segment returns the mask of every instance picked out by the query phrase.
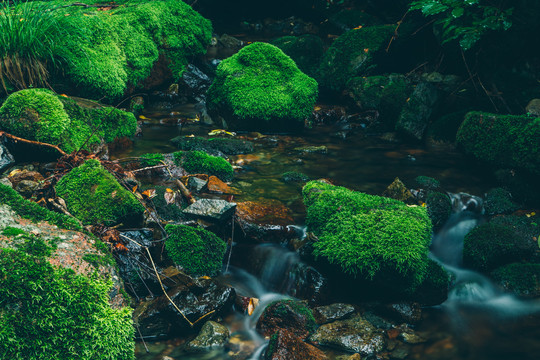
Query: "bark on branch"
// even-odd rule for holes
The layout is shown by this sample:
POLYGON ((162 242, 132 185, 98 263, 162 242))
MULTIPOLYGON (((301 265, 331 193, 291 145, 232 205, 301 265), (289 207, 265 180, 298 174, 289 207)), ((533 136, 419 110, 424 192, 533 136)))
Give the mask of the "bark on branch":
POLYGON ((24 139, 5 132, 4 131, 0 131, 0 137, 5 137, 15 141, 19 141, 25 143, 43 147, 45 147, 53 149, 57 151, 63 156, 67 155, 67 153, 65 152, 56 145, 30 140, 24 139))

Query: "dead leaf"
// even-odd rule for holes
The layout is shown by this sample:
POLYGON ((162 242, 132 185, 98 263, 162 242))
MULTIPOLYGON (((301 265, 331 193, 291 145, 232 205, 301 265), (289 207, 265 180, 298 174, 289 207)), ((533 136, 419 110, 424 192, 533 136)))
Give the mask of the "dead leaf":
POLYGON ((170 189, 167 188, 165 193, 164 194, 164 198, 167 204, 172 204, 175 202, 176 196, 175 192, 170 189))
POLYGON ((255 309, 258 305, 259 303, 259 299, 257 298, 250 298, 247 311, 248 311, 248 314, 250 317, 253 313, 255 309))
POLYGON ((135 193, 137 190, 138 186, 136 185, 132 188, 132 192, 135 193))
POLYGON ((144 191, 143 190, 142 195, 150 199, 156 196, 157 195, 155 190, 153 189, 148 189, 144 191))

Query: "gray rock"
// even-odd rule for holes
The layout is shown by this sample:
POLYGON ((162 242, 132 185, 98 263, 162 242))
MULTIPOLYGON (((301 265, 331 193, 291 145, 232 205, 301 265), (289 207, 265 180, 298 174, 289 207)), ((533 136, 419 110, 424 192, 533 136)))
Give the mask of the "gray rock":
POLYGON ((321 306, 313 309, 313 314, 318 324, 323 324, 331 322, 336 320, 340 320, 350 316, 355 312, 355 308, 352 305, 340 303, 336 303, 329 305, 325 306, 321 306))
POLYGON ((399 327, 402 330, 399 336, 400 339, 409 344, 417 344, 426 342, 427 340, 421 336, 416 333, 406 325, 403 325, 399 327))
POLYGON ((397 321, 401 322, 405 322, 409 324, 416 324, 421 320, 422 312, 420 304, 415 302, 404 302, 400 303, 389 304, 382 306, 380 310, 386 315, 397 321))
POLYGON ((180 84, 185 96, 191 97, 197 101, 201 101, 205 100, 206 95, 205 95, 212 82, 212 80, 203 72, 198 68, 191 64, 190 63, 184 72, 183 72, 180 84))
POLYGON ((401 112, 400 116, 396 125, 396 130, 417 140, 421 140, 423 137, 431 116, 439 99, 438 91, 436 87, 429 83, 421 82, 423 83, 418 84, 406 105, 401 112))
POLYGON ((340 320, 320 326, 315 333, 308 340, 323 345, 330 346, 345 351, 356 352, 366 356, 373 356, 377 353, 385 349, 385 338, 382 331, 377 329, 370 323, 359 315, 350 319, 344 320, 340 320))
POLYGON ((4 170, 6 168, 15 163, 15 160, 11 153, 8 150, 0 140, 0 172, 4 170))
POLYGON ((10 180, 6 177, 0 179, 0 184, 2 184, 11 188, 13 187, 13 186, 10 180))
POLYGON ((194 176, 193 176, 188 179, 188 188, 193 191, 198 192, 199 192, 204 189, 207 184, 207 181, 200 179, 194 176))
POLYGON ((540 99, 532 99, 528 104, 526 107, 526 112, 531 115, 539 117, 540 115, 540 99))
POLYGON ((184 213, 192 217, 205 219, 213 221, 223 221, 229 219, 232 215, 236 207, 236 203, 231 203, 224 200, 208 199, 201 199, 183 210, 184 213))
POLYGON ((200 332, 196 338, 189 343, 188 342, 187 348, 191 350, 202 350, 215 347, 220 347, 224 346, 230 336, 229 331, 226 326, 213 321, 207 321, 203 326, 200 332))
POLYGON ((27 197, 32 195, 31 194, 38 188, 39 184, 39 183, 34 181, 28 180, 21 180, 17 185, 15 189, 18 192, 22 195, 27 197))

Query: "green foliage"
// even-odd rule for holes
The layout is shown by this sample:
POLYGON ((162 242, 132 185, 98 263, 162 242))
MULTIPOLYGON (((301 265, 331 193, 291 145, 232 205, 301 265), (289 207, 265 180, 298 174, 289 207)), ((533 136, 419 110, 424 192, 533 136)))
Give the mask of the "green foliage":
POLYGON ((451 278, 450 274, 438 263, 430 259, 428 262, 427 274, 424 281, 422 283, 416 290, 411 298, 425 305, 436 305, 446 301, 451 278))
POLYGON ((28 233, 24 230, 19 228, 8 226, 2 230, 2 235, 9 237, 15 237, 19 235, 27 234, 28 233))
POLYGON ((279 48, 295 62, 301 71, 311 76, 314 76, 319 65, 319 63, 324 53, 324 45, 320 37, 310 34, 306 34, 298 37, 290 36, 281 37, 272 41, 271 44, 279 48))
POLYGON ((110 107, 86 107, 69 98, 57 95, 50 90, 42 89, 27 89, 11 94, 0 108, 0 128, 14 135, 29 139, 57 145, 65 151, 70 152, 78 150, 82 147, 89 150, 103 141, 111 142, 120 137, 131 136, 135 133, 137 126, 136 118, 130 113, 110 107))
POLYGON ((506 290, 514 292, 521 296, 525 296, 529 295, 536 296, 540 293, 540 264, 522 263, 512 263, 498 268, 491 273, 492 278, 498 283, 502 285, 506 290))
POLYGON ((462 146, 465 151, 473 155, 478 159, 501 167, 520 168, 540 175, 540 148, 537 143, 540 136, 540 118, 527 116, 498 115, 480 112, 469 112, 457 133, 457 143, 462 146))
POLYGON ((42 207, 35 203, 25 199, 12 188, 2 184, 0 184, 0 203, 10 206, 13 211, 23 218, 31 220, 35 222, 46 221, 61 228, 75 230, 82 230, 80 224, 74 219, 63 214, 53 212, 42 207))
POLYGON ((48 6, 42 3, 27 1, 2 1, 0 5, 0 84, 6 93, 13 87, 20 89, 46 85, 49 75, 47 68, 48 63, 55 64, 58 42, 65 34, 61 25, 48 6))
POLYGON ((243 48, 236 54, 222 61, 218 66, 216 77, 208 92, 208 100, 215 106, 233 116, 225 120, 233 126, 245 130, 297 130, 302 128, 305 120, 311 113, 318 94, 317 82, 300 71, 292 59, 287 56, 278 48, 269 44, 256 42, 243 48))
POLYGON ((495 188, 488 191, 484 202, 484 206, 485 212, 489 215, 504 214, 508 214, 513 212, 520 207, 513 201, 512 196, 510 192, 502 188, 495 188))
POLYGON ((94 278, 89 278, 76 274, 71 270, 54 268, 44 257, 46 253, 33 251, 29 254, 22 250, 3 249, 0 254, 0 358, 9 359, 59 360, 64 359, 101 359, 130 360, 134 358, 134 329, 132 324, 130 308, 112 309, 109 304, 109 292, 113 283, 94 278))
POLYGON ((281 177, 283 181, 287 183, 294 182, 306 182, 310 180, 310 178, 306 175, 302 173, 293 171, 291 171, 283 173, 281 177))
POLYGON ((431 192, 427 197, 426 202, 426 206, 428 215, 432 222, 434 228, 439 228, 443 226, 450 216, 452 212, 452 204, 450 199, 448 195, 443 193, 437 192, 431 192))
POLYGON ((332 45, 325 54, 321 62, 319 69, 319 79, 321 84, 333 90, 340 90, 344 88, 348 80, 357 76, 363 76, 374 68, 374 56, 388 44, 394 33, 394 26, 374 26, 351 30, 340 36, 332 45))
POLYGON ((440 182, 437 180, 431 177, 425 176, 419 176, 415 178, 415 180, 416 184, 422 188, 429 190, 434 190, 440 188, 440 182))
POLYGON ((431 235, 431 223, 424 208, 415 206, 408 206, 399 201, 388 198, 370 195, 318 181, 311 181, 303 188, 304 202, 307 208, 306 222, 309 230, 315 233, 319 240, 313 244, 315 257, 323 257, 331 263, 339 266, 343 272, 362 278, 370 280, 386 281, 389 288, 396 286, 408 292, 412 291, 425 279, 428 260, 427 256, 431 235))
POLYGON ((173 153, 174 160, 176 164, 183 167, 188 172, 193 174, 202 173, 216 176, 224 181, 231 181, 234 176, 234 171, 231 164, 223 158, 209 155, 202 151, 193 151, 189 152, 177 152, 173 153))
POLYGON ((145 166, 145 167, 158 165, 164 161, 164 157, 163 154, 159 153, 148 153, 140 156, 141 160, 140 161, 141 166, 145 166))
POLYGON ((215 275, 221 271, 222 264, 226 249, 226 243, 210 231, 205 230, 201 228, 195 228, 183 225, 173 225, 169 224, 165 227, 168 237, 165 243, 165 247, 168 255, 175 263, 183 268, 187 272, 193 275, 204 275, 211 276, 215 275))
POLYGON ((454 40, 458 41, 461 47, 465 50, 469 50, 488 32, 493 31, 508 30, 512 25, 512 21, 511 16, 514 9, 503 2, 494 2, 486 0, 413 0, 410 5, 409 10, 420 10, 426 16, 435 16, 435 25, 441 27, 441 36, 443 44, 454 40))
POLYGON ((215 153, 220 152, 224 154, 231 155, 245 154, 253 152, 253 143, 245 140, 224 138, 215 138, 207 139, 200 137, 184 137, 180 136, 172 139, 171 142, 179 148, 179 149, 187 151, 204 151, 210 153, 215 153))
POLYGON ((488 223, 477 227, 467 234, 464 240, 463 261, 465 265, 476 270, 487 272, 506 264, 522 260, 531 256, 530 250, 522 246, 522 241, 513 229, 504 225, 495 223, 488 223))
POLYGON ((85 224, 98 224, 113 225, 124 221, 127 222, 136 221, 140 219, 145 208, 140 204, 132 193, 123 188, 113 176, 105 169, 101 165, 98 160, 87 160, 84 164, 72 170, 66 175, 60 179, 56 186, 56 193, 65 200, 69 211, 78 218, 85 224))

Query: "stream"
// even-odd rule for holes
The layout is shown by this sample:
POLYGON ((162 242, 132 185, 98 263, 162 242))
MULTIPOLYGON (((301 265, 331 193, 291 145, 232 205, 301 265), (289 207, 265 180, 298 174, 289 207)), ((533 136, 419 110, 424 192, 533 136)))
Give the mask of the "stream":
MULTIPOLYGON (((281 182, 281 174, 287 171, 299 171, 313 179, 330 177, 336 184, 372 194, 380 194, 397 177, 410 186, 419 174, 439 179, 444 190, 453 194, 453 213, 445 225, 433 236, 431 256, 440 262, 455 278, 448 300, 441 305, 424 309, 424 319, 414 330, 428 338, 428 342, 414 346, 407 359, 535 359, 540 350, 540 344, 537 340, 540 336, 540 302, 521 300, 503 292, 484 276, 461 267, 461 255, 464 236, 473 228, 484 221, 481 196, 494 184, 481 169, 473 166, 465 156, 446 147, 425 149, 396 141, 384 141, 376 134, 367 134, 362 131, 351 131, 345 136, 335 136, 337 126, 325 125, 308 129, 300 136, 270 135, 255 141, 255 153, 230 157, 232 162, 244 159, 247 164, 235 176, 232 186, 242 191, 234 197, 238 201, 271 199, 280 201, 292 210, 295 223, 290 225, 300 234, 305 234, 303 223, 306 214, 302 202, 300 184, 281 182), (300 147, 325 145, 328 153, 306 153, 296 149, 300 147)), ((260 303, 251 317, 236 312, 223 320, 231 332, 231 343, 238 347, 235 351, 246 354, 243 358, 260 359, 267 342, 254 331, 256 322, 265 306, 273 301, 293 296, 294 269, 304 266, 297 254, 278 244, 261 244, 252 249, 258 265, 247 269, 240 268, 233 260, 228 270, 219 277, 221 281, 234 287, 239 295, 260 298, 260 303)), ((113 158, 136 156, 146 153, 178 151, 169 140, 180 135, 205 136, 213 128, 197 123, 175 124, 175 117, 193 118, 197 113, 192 105, 181 105, 164 108, 156 107, 144 110, 143 136, 136 139, 132 147, 113 153, 113 158)), ((137 360, 179 359, 216 360, 233 359, 222 350, 195 354, 185 354, 181 349, 184 339, 173 339, 168 341, 148 342, 148 354, 143 343, 137 343, 137 360)))

